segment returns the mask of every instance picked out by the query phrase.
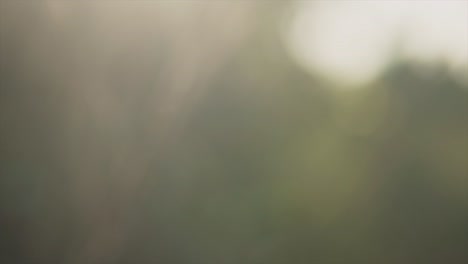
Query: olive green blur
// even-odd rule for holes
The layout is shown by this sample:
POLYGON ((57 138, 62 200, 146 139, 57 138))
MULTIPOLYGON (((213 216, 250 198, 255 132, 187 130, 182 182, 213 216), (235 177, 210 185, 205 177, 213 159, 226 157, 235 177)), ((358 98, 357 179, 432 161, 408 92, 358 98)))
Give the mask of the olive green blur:
POLYGON ((382 76, 364 87, 348 90, 303 69, 289 56, 282 33, 292 14, 292 1, 38 1, 0 0, 0 263, 15 264, 460 264, 468 262, 468 83, 443 63, 415 63, 398 56, 398 50, 382 76))

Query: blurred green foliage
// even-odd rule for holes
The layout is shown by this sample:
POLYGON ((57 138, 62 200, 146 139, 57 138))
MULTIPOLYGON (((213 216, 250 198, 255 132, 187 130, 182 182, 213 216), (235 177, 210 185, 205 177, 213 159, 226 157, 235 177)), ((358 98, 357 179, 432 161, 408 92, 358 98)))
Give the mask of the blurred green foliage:
MULTIPOLYGON (((93 130, 92 121, 76 128, 72 136, 65 127, 69 117, 65 111, 68 97, 60 87, 60 81, 40 74, 40 69, 21 64, 24 57, 28 57, 23 38, 33 32, 21 30, 23 36, 2 32, 1 57, 1 144, 0 192, 1 254, 6 263, 64 263, 67 255, 78 247, 83 239, 80 235, 87 225, 77 220, 69 190, 74 169, 65 153, 69 141, 86 141, 90 147, 102 144, 118 145, 119 138, 130 135, 150 156, 143 182, 131 212, 134 222, 118 258, 111 263, 224 264, 399 263, 465 263, 468 259, 468 93, 467 85, 455 79, 445 65, 420 65, 397 59, 380 79, 362 89, 352 90, 339 89, 302 70, 288 56, 279 34, 280 18, 288 4, 265 5, 258 15, 254 30, 227 63, 218 69, 206 85, 205 94, 190 108, 171 145, 161 148, 150 139, 139 136, 151 120, 151 113, 138 106, 145 103, 145 89, 154 88, 160 57, 153 55, 142 68, 148 71, 137 76, 145 79, 129 83, 139 86, 139 96, 121 99, 129 104, 130 126, 111 134, 93 130), (33 254, 28 241, 46 236, 50 242, 39 258, 33 254)), ((126 89, 125 81, 132 78, 123 66, 113 76, 122 80, 115 82, 116 94, 126 89)), ((103 185, 112 190, 112 174, 103 169, 109 180, 103 185)), ((33 16, 28 19, 41 19, 36 7, 29 10, 33 16)), ((100 164, 107 166, 107 154, 103 154, 100 164)))

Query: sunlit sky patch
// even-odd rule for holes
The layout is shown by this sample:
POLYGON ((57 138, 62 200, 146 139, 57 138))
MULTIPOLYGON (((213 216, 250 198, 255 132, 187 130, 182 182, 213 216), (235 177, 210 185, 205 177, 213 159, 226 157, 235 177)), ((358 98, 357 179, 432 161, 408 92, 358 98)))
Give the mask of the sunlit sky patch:
POLYGON ((397 43, 401 55, 408 59, 421 62, 444 61, 456 70, 462 69, 468 66, 468 1, 462 0, 404 1, 393 0, 371 1, 360 0, 340 1, 325 0, 321 1, 302 1, 298 3, 297 12, 286 34, 286 41, 293 57, 308 70, 321 75, 346 86, 358 86, 369 82, 376 78, 395 55, 394 50, 397 43))

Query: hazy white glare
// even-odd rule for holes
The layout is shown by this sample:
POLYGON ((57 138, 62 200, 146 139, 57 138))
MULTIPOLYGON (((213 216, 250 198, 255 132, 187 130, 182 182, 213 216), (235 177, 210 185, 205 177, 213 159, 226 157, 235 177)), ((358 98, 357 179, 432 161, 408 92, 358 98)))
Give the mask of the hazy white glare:
POLYGON ((402 56, 409 59, 423 62, 434 61, 445 61, 455 68, 466 67, 468 63, 468 1, 312 1, 300 2, 297 8, 297 13, 286 35, 286 41, 294 58, 303 66, 312 72, 320 74, 334 81, 347 86, 360 85, 371 81, 378 76, 388 63, 395 58, 396 44, 402 56))

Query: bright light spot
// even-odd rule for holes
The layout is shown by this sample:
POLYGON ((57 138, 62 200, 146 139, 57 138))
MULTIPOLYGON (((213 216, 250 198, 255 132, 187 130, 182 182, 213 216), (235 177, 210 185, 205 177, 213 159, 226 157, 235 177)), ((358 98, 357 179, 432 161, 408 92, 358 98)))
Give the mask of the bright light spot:
POLYGON ((396 1, 307 1, 299 3, 297 14, 286 36, 286 40, 292 54, 300 64, 312 72, 317 73, 346 86, 357 86, 370 82, 379 75, 395 54, 392 54, 397 43, 402 55, 409 59, 426 62, 441 60, 445 61, 455 68, 466 67, 468 63, 468 1, 396 1))

